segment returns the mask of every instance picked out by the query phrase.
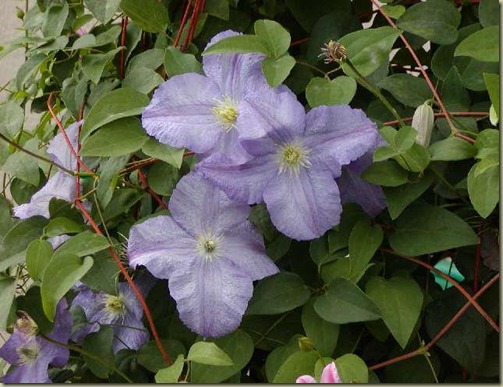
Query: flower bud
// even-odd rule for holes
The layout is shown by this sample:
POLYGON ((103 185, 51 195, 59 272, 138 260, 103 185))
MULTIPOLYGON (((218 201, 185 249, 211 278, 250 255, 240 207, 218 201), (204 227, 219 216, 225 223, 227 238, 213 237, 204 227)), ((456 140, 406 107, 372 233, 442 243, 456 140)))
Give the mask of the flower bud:
POLYGON ((17 18, 18 18, 22 20, 24 19, 25 13, 21 8, 17 7, 16 8, 16 14, 17 18))
POLYGON ((417 107, 414 113, 412 122, 411 126, 415 128, 418 132, 415 142, 425 147, 428 147, 430 143, 432 131, 434 124, 434 113, 432 107, 426 102, 421 105, 417 107))
POLYGON ((298 341, 299 348, 304 351, 310 351, 314 349, 314 345, 311 339, 307 337, 304 336, 304 337, 299 338, 298 341))

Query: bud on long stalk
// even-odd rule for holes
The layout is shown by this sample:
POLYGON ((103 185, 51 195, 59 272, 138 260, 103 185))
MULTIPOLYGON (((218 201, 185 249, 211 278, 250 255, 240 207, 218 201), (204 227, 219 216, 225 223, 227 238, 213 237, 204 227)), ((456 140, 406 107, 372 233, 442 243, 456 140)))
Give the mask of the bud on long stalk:
POLYGON ((434 123, 434 113, 432 108, 427 101, 421 105, 417 107, 414 114, 411 126, 415 128, 418 132, 415 142, 425 147, 428 147, 430 143, 432 131, 434 123))

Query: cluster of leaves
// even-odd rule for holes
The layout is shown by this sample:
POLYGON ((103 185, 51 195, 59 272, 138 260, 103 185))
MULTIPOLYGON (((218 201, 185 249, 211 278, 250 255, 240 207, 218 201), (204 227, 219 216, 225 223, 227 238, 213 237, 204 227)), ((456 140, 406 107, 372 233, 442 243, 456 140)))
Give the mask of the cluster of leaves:
MULTIPOLYGON (((267 252, 282 272, 258 282, 239 330, 218 340, 202 340, 183 326, 161 280, 157 282, 146 301, 162 341, 174 363, 169 366, 152 340, 137 351, 111 352, 112 330, 105 327, 84 342, 65 367, 50 370, 51 380, 78 382, 123 382, 122 374, 134 382, 260 382, 291 383, 301 374, 318 375, 329 360, 334 358, 343 382, 499 381, 499 351, 497 333, 486 321, 499 319, 497 282, 473 302, 486 312, 486 319, 471 307, 430 347, 424 348, 468 301, 464 299, 496 276, 499 269, 498 219, 499 181, 499 47, 499 10, 497 0, 464 1, 444 0, 411 1, 385 0, 380 14, 369 0, 212 0, 188 2, 201 9, 182 25, 186 2, 179 0, 40 0, 20 14, 25 35, 0 48, 0 59, 15 49, 25 50, 26 60, 6 89, 10 96, 0 104, 0 165, 5 174, 0 207, 0 329, 10 329, 20 309, 32 316, 42 332, 50 332, 57 303, 63 297, 72 298, 72 286, 79 280, 92 289, 115 295, 120 270, 106 248, 112 247, 122 257, 131 225, 164 209, 154 198, 168 199, 177 182, 196 162, 191 154, 162 144, 146 135, 138 118, 154 90, 165 79, 185 72, 201 72, 201 54, 259 52, 267 55, 261 66, 270 86, 288 85, 308 109, 321 105, 348 104, 363 111, 379 125, 384 145, 374 153, 374 163, 363 173, 363 179, 382 187, 388 208, 373 220, 356 204, 345 204, 340 224, 320 238, 307 243, 290 240, 275 229, 264 206, 254 205, 250 219, 264 236, 267 252), (80 135, 80 154, 97 175, 79 174, 84 196, 92 203, 91 217, 106 235, 97 235, 73 203, 52 199, 49 219, 37 216, 22 220, 12 217, 12 206, 26 203, 44 184, 55 167, 47 162, 46 145, 57 132, 52 113, 59 116, 64 125, 85 118, 80 135), (430 145, 416 143, 417 131, 407 121, 427 101, 436 113, 430 145), (431 268, 444 257, 450 257, 464 277, 462 284, 446 289, 435 284, 431 268), (344 45, 349 61, 324 63, 319 50, 332 39, 344 45), (245 34, 222 40, 203 53, 209 38, 228 28, 245 34), (47 239, 66 234, 71 238, 54 252, 47 239), (40 116, 35 128, 24 125, 28 107, 40 116), (181 41, 191 40, 183 53, 174 43, 179 31, 181 41), (48 95, 53 94, 53 112, 48 110, 48 95), (416 350, 416 357, 398 358, 416 350), (417 55, 417 63, 405 41, 417 55)), ((75 325, 83 317, 73 316, 75 325)))

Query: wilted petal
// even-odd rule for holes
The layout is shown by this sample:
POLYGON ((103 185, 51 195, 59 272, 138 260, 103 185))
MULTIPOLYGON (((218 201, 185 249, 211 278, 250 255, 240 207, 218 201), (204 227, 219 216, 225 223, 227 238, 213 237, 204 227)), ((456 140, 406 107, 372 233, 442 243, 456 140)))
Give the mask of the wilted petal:
POLYGON ((168 144, 174 147, 186 147, 198 153, 206 152, 212 149, 220 138, 223 132, 222 128, 215 116, 212 109, 216 106, 217 102, 222 96, 216 84, 205 76, 193 72, 175 76, 162 84, 156 90, 150 103, 145 109, 142 116, 142 124, 148 134, 158 139, 161 143, 168 144))
POLYGON ((197 173, 192 172, 182 178, 178 183, 172 194, 169 204, 169 208, 175 221, 189 232, 198 234, 211 229, 217 232, 235 227, 247 219, 250 209, 249 205, 231 200, 226 194, 216 187, 208 180, 197 173))
POLYGON ((265 253, 264 245, 262 237, 248 221, 233 229, 227 232, 222 243, 222 250, 221 255, 234 263, 242 273, 246 273, 253 281, 262 279, 262 278, 276 274, 279 271, 277 267, 265 253))
POLYGON ((338 169, 331 166, 337 164, 340 166, 345 165, 360 157, 369 150, 374 148, 379 138, 376 126, 371 120, 367 118, 364 112, 358 109, 353 109, 346 105, 336 105, 334 106, 320 106, 313 109, 307 114, 306 121, 306 135, 303 141, 306 147, 310 148, 312 157, 310 159, 313 164, 321 164, 329 167, 334 171, 338 169))
POLYGON ((263 192, 269 181, 274 177, 277 171, 274 153, 263 156, 254 158, 246 163, 238 165, 230 163, 225 157, 216 157, 205 160, 196 167, 196 170, 200 172, 213 183, 222 190, 232 199, 252 204, 257 203, 262 201, 263 192))
POLYGON ((253 292, 252 282, 247 274, 243 272, 230 261, 222 257, 215 257, 212 261, 201 257, 192 261, 191 267, 187 270, 175 270, 168 282, 171 295, 175 299, 181 320, 193 331, 205 337, 218 337, 233 332, 239 325, 253 292))
POLYGON ((134 226, 131 229, 128 242, 128 251, 129 263, 132 268, 141 265, 145 266, 156 278, 165 279, 169 278, 174 270, 189 265, 196 249, 196 242, 193 236, 191 236, 184 230, 169 216, 157 216, 134 226))
POLYGON ((29 203, 22 204, 13 208, 14 216, 24 219, 37 215, 42 216, 46 218, 50 218, 49 207, 49 203, 52 198, 58 198, 70 202, 74 200, 76 196, 76 183, 74 177, 62 171, 57 171, 54 175, 50 177, 45 185, 37 192, 33 195, 29 203))
POLYGON ((377 216, 386 206, 386 201, 381 187, 370 183, 360 178, 361 174, 366 168, 372 164, 372 153, 368 153, 360 158, 343 167, 341 176, 336 180, 340 190, 341 200, 343 204, 348 203, 357 203, 364 209, 366 213, 373 217, 377 216))
POLYGON ((322 235, 329 229, 339 223, 341 210, 339 191, 330 171, 326 169, 309 169, 301 168, 299 174, 285 172, 281 173, 269 183, 264 192, 264 199, 271 217, 272 222, 280 232, 296 240, 308 240, 316 238, 322 235))
POLYGON ((295 383, 317 383, 315 379, 311 376, 309 375, 302 375, 296 379, 295 383))
POLYGON ((334 362, 332 362, 329 364, 323 369, 320 381, 320 383, 331 383, 329 384, 338 383, 342 383, 336 367, 334 362))
MULTIPOLYGON (((240 99, 242 94, 249 88, 257 84, 260 79, 253 79, 252 75, 262 74, 261 67, 261 61, 266 57, 262 54, 211 54, 203 56, 203 67, 204 73, 216 83, 220 88, 223 94, 235 99, 240 99)), ((239 33, 229 30, 216 34, 208 44, 206 48, 227 37, 239 35, 239 33)), ((265 84, 265 78, 263 76, 261 82, 265 84)))

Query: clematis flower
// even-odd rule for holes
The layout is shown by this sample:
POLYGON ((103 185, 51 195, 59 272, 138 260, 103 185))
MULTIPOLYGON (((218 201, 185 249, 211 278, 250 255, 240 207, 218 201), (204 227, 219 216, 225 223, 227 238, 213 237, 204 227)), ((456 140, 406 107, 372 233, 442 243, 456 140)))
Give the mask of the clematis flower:
MULTIPOLYGON (((217 153, 239 160, 244 160, 247 156, 237 140, 243 134, 252 137, 260 137, 264 132, 259 128, 248 125, 260 112, 256 111, 254 101, 265 97, 271 99, 277 94, 286 91, 284 87, 273 89, 268 86, 261 69, 261 62, 265 56, 261 54, 216 54, 203 56, 203 75, 196 73, 188 73, 174 76, 159 86, 142 115, 142 124, 148 134, 154 137, 162 143, 179 148, 188 148, 205 158, 217 153)), ((229 30, 218 34, 210 41, 209 46, 226 37, 239 34, 229 30)))
MULTIPOLYGON (((1 381, 5 383, 50 383, 51 381, 48 375, 48 369, 49 365, 60 367, 64 366, 68 362, 69 356, 69 349, 48 341, 42 337, 38 336, 38 328, 36 324, 28 315, 24 314, 16 321, 14 328, 14 332, 0 349, 0 357, 15 367, 14 369, 3 377, 1 381)), ((55 323, 52 331, 46 336, 55 341, 66 344, 70 336, 71 328, 71 317, 68 311, 68 306, 66 300, 62 299, 58 304, 55 319, 55 323)))
POLYGON ((339 222, 342 209, 339 190, 334 178, 339 177, 341 173, 341 167, 357 159, 375 146, 378 136, 375 124, 370 121, 360 109, 353 109, 346 105, 316 107, 306 115, 302 106, 294 96, 284 93, 279 97, 269 100, 265 99, 254 101, 255 106, 262 114, 251 125, 266 129, 266 136, 258 139, 241 139, 241 145, 254 158, 244 163, 237 163, 223 157, 203 160, 196 168, 219 187, 231 198, 251 204, 264 201, 270 214, 272 222, 280 232, 294 239, 305 240, 317 238, 339 222))
MULTIPOLYGON (((94 291, 82 284, 78 285, 79 292, 72 303, 71 309, 78 307, 82 308, 89 323, 76 330, 72 335, 72 340, 76 342, 81 343, 87 335, 100 329, 100 325, 111 325, 114 333, 112 344, 114 354, 124 348, 137 350, 147 342, 149 335, 142 321, 143 313, 142 307, 128 283, 122 282, 118 284, 118 295, 113 295, 94 291)), ((137 285, 144 296, 147 294, 152 284, 150 280, 143 278, 143 281, 137 281, 137 285)))
POLYGON ((247 220, 250 210, 249 205, 232 201, 221 191, 198 174, 190 173, 182 178, 174 190, 169 203, 169 207, 172 216, 156 216, 132 227, 129 238, 128 249, 129 263, 133 268, 143 264, 156 278, 167 279, 171 296, 175 299, 181 320, 193 331, 205 337, 219 337, 234 331, 239 325, 253 292, 252 282, 277 273, 278 269, 275 265, 265 254, 262 238, 247 220))
MULTIPOLYGON (((57 198, 72 202, 75 198, 75 192, 76 186, 75 177, 70 175, 63 171, 58 170, 54 175, 50 177, 44 187, 33 195, 30 202, 14 207, 14 215, 19 218, 24 219, 37 215, 42 216, 46 218, 50 218, 49 207, 49 203, 52 198, 57 198)), ((70 170, 75 170, 77 162, 68 147, 62 134, 58 133, 50 142, 47 151, 51 159, 58 164, 70 170)), ((75 150, 76 149, 78 140, 78 129, 82 121, 71 124, 66 130, 66 133, 75 150)))
MULTIPOLYGON (((336 367, 334 362, 331 362, 323 369, 322 374, 320 379, 320 383, 327 383, 331 384, 338 383, 343 383, 339 375, 336 367)), ((302 375, 296 379, 296 383, 316 383, 316 380, 312 376, 308 375, 302 375)))
POLYGON ((358 203, 366 213, 372 217, 376 216, 387 206, 382 188, 381 187, 370 183, 364 180, 360 177, 363 171, 372 164, 372 150, 364 155, 360 158, 343 167, 341 176, 336 180, 339 187, 342 204, 349 203, 358 203))

